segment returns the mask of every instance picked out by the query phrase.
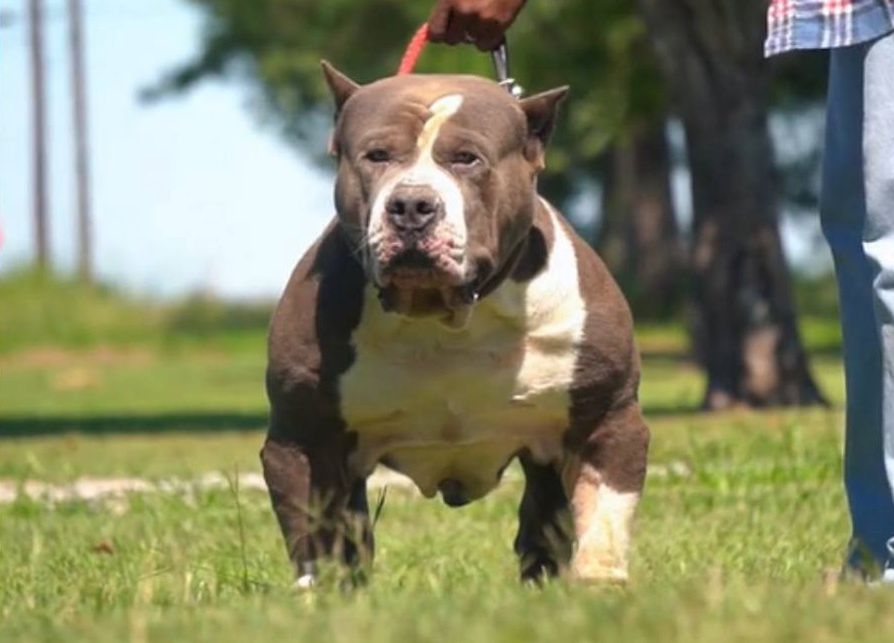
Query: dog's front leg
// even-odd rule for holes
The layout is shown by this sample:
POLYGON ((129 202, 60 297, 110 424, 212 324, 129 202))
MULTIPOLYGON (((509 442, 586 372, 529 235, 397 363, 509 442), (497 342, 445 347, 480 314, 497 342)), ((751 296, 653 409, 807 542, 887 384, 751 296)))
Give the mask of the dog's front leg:
POLYGON ((319 561, 327 560, 344 563, 353 568, 371 560, 373 543, 368 516, 365 481, 361 479, 352 479, 348 476, 343 450, 334 445, 318 446, 314 448, 304 447, 294 442, 268 438, 261 452, 262 465, 272 504, 284 537, 289 557, 295 568, 297 577, 296 587, 308 588, 316 582, 319 561))

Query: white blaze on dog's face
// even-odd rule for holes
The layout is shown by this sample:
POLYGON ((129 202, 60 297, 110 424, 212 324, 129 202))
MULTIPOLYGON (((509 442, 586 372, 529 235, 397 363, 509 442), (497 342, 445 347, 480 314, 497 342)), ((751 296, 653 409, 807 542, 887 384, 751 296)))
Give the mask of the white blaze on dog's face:
POLYGON ((544 145, 551 129, 556 106, 566 90, 557 90, 518 102, 496 83, 472 76, 400 76, 360 87, 328 66, 324 67, 339 112, 332 147, 339 160, 335 197, 339 219, 370 279, 379 288, 384 308, 409 316, 437 316, 450 326, 463 327, 480 290, 510 267, 532 224, 535 200, 535 178, 542 165, 544 145))
MULTIPOLYGON (((373 196, 373 204, 367 224, 368 258, 374 282, 378 285, 385 285, 394 278, 403 285, 411 286, 414 279, 425 280, 427 275, 414 268, 394 271, 396 275, 385 274, 396 253, 417 249, 430 258, 449 285, 461 285, 469 278, 465 254, 467 237, 464 198, 457 180, 433 158, 433 149, 443 124, 459 110, 463 102, 463 95, 449 94, 435 100, 429 107, 431 114, 424 124, 416 142, 417 155, 410 167, 396 166, 394 170, 385 174, 379 188, 373 196), (421 199, 430 199, 435 219, 428 230, 409 239, 393 224, 395 203, 403 199, 411 200, 413 194, 419 194, 421 199)), ((411 208, 412 204, 404 202, 403 208, 411 208)))

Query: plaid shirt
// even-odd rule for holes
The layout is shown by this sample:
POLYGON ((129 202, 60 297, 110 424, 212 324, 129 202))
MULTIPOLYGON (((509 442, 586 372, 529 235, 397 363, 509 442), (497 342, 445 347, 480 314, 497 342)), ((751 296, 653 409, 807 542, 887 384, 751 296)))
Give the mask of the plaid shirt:
POLYGON ((768 35, 765 45, 765 54, 769 56, 797 49, 823 49, 849 46, 879 37, 894 30, 894 0, 772 0, 768 13, 768 35))

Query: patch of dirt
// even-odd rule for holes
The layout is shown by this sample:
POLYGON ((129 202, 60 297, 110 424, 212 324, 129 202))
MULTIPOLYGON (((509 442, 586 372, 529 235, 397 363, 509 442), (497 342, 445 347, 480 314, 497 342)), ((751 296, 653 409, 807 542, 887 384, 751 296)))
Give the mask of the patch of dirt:
POLYGON ((94 370, 82 367, 66 368, 55 375, 52 380, 51 386, 54 391, 63 392, 72 392, 81 391, 97 387, 99 384, 99 378, 97 374, 94 370))
MULTIPOLYGON (((52 484, 37 480, 16 481, 0 479, 0 504, 10 504, 22 496, 52 504, 77 501, 98 502, 105 504, 115 513, 121 513, 127 508, 120 502, 132 493, 164 493, 188 496, 196 491, 215 489, 229 489, 232 479, 219 472, 212 472, 195 479, 174 478, 158 481, 150 481, 142 478, 84 477, 67 484, 52 484)), ((372 490, 387 486, 407 490, 415 490, 415 485, 406 476, 380 468, 368 480, 368 488, 372 490)), ((266 485, 261 473, 244 473, 239 475, 238 484, 240 491, 249 490, 266 491, 266 485)))

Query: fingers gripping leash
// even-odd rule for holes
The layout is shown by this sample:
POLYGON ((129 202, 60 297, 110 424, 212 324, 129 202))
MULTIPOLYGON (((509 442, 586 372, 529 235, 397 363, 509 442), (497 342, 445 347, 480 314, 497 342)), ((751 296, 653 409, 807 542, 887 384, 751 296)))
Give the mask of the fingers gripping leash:
MULTIPOLYGON (((523 96, 524 90, 510 74, 508 45, 505 38, 498 47, 491 52, 498 83, 506 89, 514 98, 519 99, 523 96)), ((405 75, 413 72, 417 63, 429 40, 428 24, 423 24, 416 32, 408 44, 398 68, 397 75, 405 75)))

